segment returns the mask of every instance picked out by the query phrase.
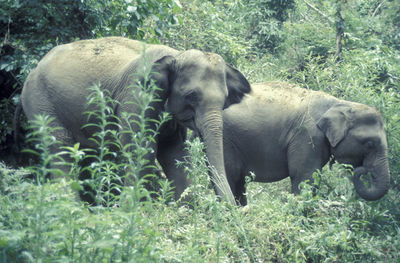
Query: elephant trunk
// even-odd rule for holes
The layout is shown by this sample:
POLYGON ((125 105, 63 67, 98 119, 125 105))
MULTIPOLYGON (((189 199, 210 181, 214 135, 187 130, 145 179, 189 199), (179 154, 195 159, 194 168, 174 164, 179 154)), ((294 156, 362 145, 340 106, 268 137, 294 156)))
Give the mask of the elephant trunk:
POLYGON ((206 147, 206 153, 211 169, 212 180, 214 184, 215 188, 216 194, 224 198, 233 205, 236 204, 235 200, 227 180, 225 168, 224 164, 223 147, 223 129, 222 110, 208 110, 204 112, 206 113, 200 114, 200 118, 196 118, 196 124, 203 139, 204 143, 206 147))
POLYGON ((377 154, 377 156, 370 156, 365 159, 363 166, 357 167, 354 171, 354 176, 353 181, 355 188, 356 192, 364 199, 368 201, 372 201, 377 200, 384 196, 388 191, 390 184, 390 175, 388 161, 386 151, 383 153, 377 154), (366 174, 370 173, 371 177, 370 186, 368 187, 361 181, 361 176, 366 174), (369 159, 373 159, 372 161, 369 159))

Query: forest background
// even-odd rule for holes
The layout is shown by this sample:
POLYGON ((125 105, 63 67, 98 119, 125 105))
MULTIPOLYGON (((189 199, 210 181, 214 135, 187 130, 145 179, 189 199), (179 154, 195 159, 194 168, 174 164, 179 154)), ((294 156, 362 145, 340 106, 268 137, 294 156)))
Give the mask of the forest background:
MULTIPOLYGON (((185 0, 88 0, 84 1, 0 0, 0 262, 400 262, 400 178, 400 2, 395 0, 233 0, 229 1, 185 0), (99 191, 99 197, 106 205, 91 208, 75 198, 74 192, 80 187, 76 180, 49 183, 44 180, 46 166, 45 161, 56 156, 46 155, 48 137, 31 132, 24 122, 24 131, 32 143, 22 143, 25 148, 32 147, 37 156, 34 160, 22 158, 24 168, 12 137, 12 118, 25 78, 47 51, 56 45, 80 39, 105 37, 103 36, 123 36, 151 43, 161 43, 180 50, 194 48, 220 54, 226 61, 239 69, 252 83, 273 80, 283 80, 310 89, 323 91, 341 98, 374 106, 382 112, 388 137, 389 157, 392 179, 389 193, 379 201, 367 202, 357 197, 350 180, 348 167, 336 164, 331 169, 327 167, 313 175, 320 187, 314 195, 310 186, 304 185, 300 196, 289 194, 289 180, 268 184, 249 183, 249 204, 245 209, 230 206, 226 203, 217 201, 210 185, 201 143, 197 140, 188 144, 191 154, 189 171, 195 183, 187 192, 194 197, 193 208, 181 206, 171 200, 168 182, 160 181, 161 194, 158 199, 151 202, 136 202, 145 191, 139 184, 136 189, 124 189, 120 199, 110 201, 108 193, 101 190, 104 185, 115 179, 105 176, 117 173, 118 167, 103 160, 98 160, 102 169, 93 181, 99 191)), ((86 154, 76 145, 68 149, 78 160, 86 154)), ((43 119, 34 125, 49 129, 47 120, 43 119)))

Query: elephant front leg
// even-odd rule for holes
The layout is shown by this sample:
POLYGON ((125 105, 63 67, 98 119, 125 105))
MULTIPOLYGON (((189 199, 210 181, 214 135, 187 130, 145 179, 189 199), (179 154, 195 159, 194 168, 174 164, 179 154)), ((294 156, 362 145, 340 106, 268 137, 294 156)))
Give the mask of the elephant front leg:
MULTIPOLYGON (((189 156, 189 153, 185 150, 184 139, 179 136, 175 136, 174 138, 170 138, 167 140, 162 141, 158 143, 157 159, 162 167, 164 172, 166 176, 171 182, 175 192, 174 194, 175 200, 179 199, 186 188, 190 185, 191 181, 187 177, 182 166, 177 166, 177 161, 183 162, 185 156, 189 156)), ((190 200, 182 200, 186 202, 190 200)))
POLYGON ((327 162, 329 158, 329 148, 325 144, 322 137, 321 139, 315 138, 311 141, 309 137, 305 137, 301 138, 301 136, 296 139, 289 145, 287 154, 288 158, 288 168, 292 186, 291 189, 292 193, 297 194, 301 192, 299 187, 300 183, 308 180, 311 184, 313 181, 312 174, 323 167, 327 162))

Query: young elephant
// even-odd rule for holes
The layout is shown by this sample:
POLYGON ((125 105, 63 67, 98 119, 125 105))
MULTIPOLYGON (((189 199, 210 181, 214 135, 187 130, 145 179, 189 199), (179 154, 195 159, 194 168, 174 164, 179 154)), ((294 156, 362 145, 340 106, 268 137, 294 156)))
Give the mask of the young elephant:
POLYGON ((245 176, 249 175, 250 171, 255 172, 255 182, 274 182, 290 176, 293 193, 299 193, 299 183, 312 177, 312 173, 321 168, 327 163, 331 155, 339 162, 354 165, 354 183, 357 193, 366 200, 377 200, 387 193, 389 187, 390 177, 388 162, 386 136, 383 127, 383 121, 377 110, 367 105, 341 100, 321 92, 294 87, 282 82, 268 82, 252 85, 252 92, 243 99, 241 103, 232 106, 224 111, 224 148, 225 164, 228 180, 235 198, 242 205, 246 205, 245 186, 245 176), (360 175, 370 172, 372 178, 370 187, 366 187, 360 179, 360 175))
MULTIPOLYGON (((157 95, 159 100, 154 102, 146 112, 147 119, 157 119, 166 106, 173 117, 169 123, 162 127, 152 146, 153 151, 146 158, 154 164, 156 157, 175 188, 175 197, 178 198, 188 184, 183 169, 175 165, 177 159, 182 160, 184 155, 184 129, 190 128, 201 134, 207 148, 207 156, 211 165, 215 167, 214 180, 221 182, 216 188, 217 194, 234 202, 225 174, 223 157, 222 126, 222 109, 239 102, 245 93, 250 92, 250 85, 241 73, 227 64, 219 55, 195 50, 180 51, 161 45, 151 45, 121 37, 110 37, 93 40, 83 40, 55 47, 43 58, 29 75, 24 85, 21 97, 22 105, 28 119, 32 120, 36 114, 45 114, 54 118, 53 124, 60 128, 53 134, 63 145, 72 145, 78 141, 85 148, 95 148, 89 139, 94 132, 92 127, 82 128, 88 123, 85 105, 92 86, 101 83, 101 89, 107 91, 117 102, 114 112, 121 121, 120 125, 124 131, 131 125, 122 121, 124 113, 138 114, 142 111, 132 100, 132 89, 139 94, 141 88, 136 84, 145 82, 142 72, 151 71, 151 81, 158 86, 157 95)), ((127 135, 121 138, 123 145, 131 145, 131 138, 127 135)), ((139 126, 131 129, 139 131, 139 126)), ((143 171, 144 175, 150 171, 143 171)))

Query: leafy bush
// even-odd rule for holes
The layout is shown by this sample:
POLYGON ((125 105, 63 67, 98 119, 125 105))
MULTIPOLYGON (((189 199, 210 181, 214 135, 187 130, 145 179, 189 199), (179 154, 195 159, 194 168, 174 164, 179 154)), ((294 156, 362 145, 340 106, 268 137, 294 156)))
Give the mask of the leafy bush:
POLYGON ((210 1, 206 0, 198 1, 187 1, 182 1, 182 12, 178 13, 177 16, 180 22, 178 26, 172 27, 169 33, 169 37, 163 40, 163 42, 180 49, 196 48, 201 50, 214 52, 219 54, 229 63, 237 66, 244 62, 246 58, 253 56, 261 56, 267 52, 275 52, 283 38, 281 30, 282 23, 288 18, 288 13, 294 6, 294 1, 290 0, 286 1, 276 1, 264 0, 250 1, 246 0, 224 1, 220 0, 216 1, 210 1))
POLYGON ((163 36, 163 29, 177 21, 170 9, 177 10, 174 0, 145 0, 137 2, 129 0, 107 1, 96 1, 92 0, 86 1, 70 1, 62 0, 54 2, 22 0, 20 1, 3 1, 0 11, 0 31, 5 37, 0 46, 2 57, 0 64, 0 70, 15 71, 21 75, 18 79, 23 81, 27 74, 43 55, 49 51, 53 46, 79 39, 118 35, 141 39, 147 34, 156 42, 155 36, 163 36), (157 22, 151 25, 146 23, 149 18, 157 22))
POLYGON ((258 50, 258 53, 264 53, 268 52, 277 53, 277 48, 280 48, 280 42, 285 38, 282 34, 282 23, 287 20, 289 11, 294 8, 294 0, 285 0, 281 1, 267 0, 262 0, 252 1, 248 0, 243 3, 244 8, 241 16, 247 19, 247 30, 246 38, 253 42, 253 46, 258 50))
POLYGON ((247 53, 249 47, 239 35, 235 35, 234 32, 239 25, 233 21, 229 13, 220 12, 222 1, 216 1, 215 3, 211 1, 182 1, 182 8, 181 12, 177 13, 177 17, 180 23, 170 29, 168 38, 163 39, 164 43, 181 50, 185 50, 194 48, 219 54, 229 63, 236 66, 240 57, 247 53))

